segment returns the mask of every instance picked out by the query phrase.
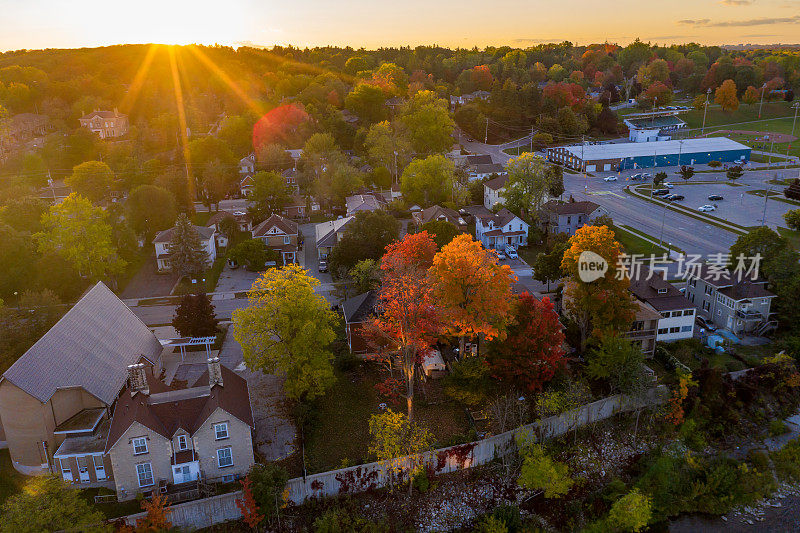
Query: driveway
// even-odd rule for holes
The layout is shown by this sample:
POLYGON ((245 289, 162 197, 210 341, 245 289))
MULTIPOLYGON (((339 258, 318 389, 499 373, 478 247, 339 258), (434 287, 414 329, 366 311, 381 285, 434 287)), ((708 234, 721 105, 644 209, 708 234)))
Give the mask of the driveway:
POLYGON ((258 451, 266 461, 280 460, 294 453, 296 434, 295 427, 286 407, 286 398, 283 391, 283 378, 258 371, 251 371, 244 366, 242 348, 233 336, 233 326, 231 325, 219 354, 221 363, 247 379, 255 428, 254 440, 258 451))
POLYGON ((215 292, 237 292, 250 290, 254 281, 258 278, 259 272, 252 272, 248 271, 242 267, 236 269, 232 269, 226 264, 218 280, 215 292))
POLYGON ((121 295, 122 299, 148 298, 150 297, 169 296, 178 279, 177 274, 167 273, 158 273, 155 257, 151 255, 146 260, 140 269, 135 273, 133 277, 126 286, 121 295))

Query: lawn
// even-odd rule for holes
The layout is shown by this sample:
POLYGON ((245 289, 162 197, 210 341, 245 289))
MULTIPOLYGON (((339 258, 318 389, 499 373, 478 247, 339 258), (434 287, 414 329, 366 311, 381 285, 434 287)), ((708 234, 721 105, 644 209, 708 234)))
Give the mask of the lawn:
MULTIPOLYGON (((383 380, 374 363, 363 363, 355 369, 347 372, 336 371, 337 383, 317 404, 316 420, 306 436, 305 453, 308 473, 320 472, 373 461, 368 451, 369 441, 369 417, 381 412, 379 405, 387 400, 380 398, 375 389, 375 384, 383 380)), ((415 419, 432 432, 436 440, 435 447, 445 446, 454 439, 459 438, 469 432, 469 422, 463 409, 454 402, 448 401, 440 391, 441 386, 439 381, 430 381, 423 385, 417 384, 415 402, 415 419)), ((405 412, 405 404, 389 407, 405 412)))
POLYGON ((195 278, 198 283, 192 283, 192 279, 188 277, 183 278, 177 285, 172 295, 182 295, 199 291, 206 292, 212 292, 215 290, 218 280, 225 265, 225 257, 223 253, 222 255, 218 256, 211 268, 202 275, 199 279, 195 278), (205 280, 204 285, 201 280, 205 280))
POLYGON ((545 244, 536 244, 523 247, 520 247, 517 251, 521 259, 525 261, 528 265, 532 265, 536 259, 539 254, 547 251, 545 244))
POLYGON ((0 506, 11 496, 20 491, 24 482, 25 477, 14 469, 11 462, 9 451, 5 449, 0 451, 0 506))
POLYGON ((192 215, 191 219, 193 224, 198 226, 202 226, 204 227, 213 214, 213 213, 209 211, 203 212, 196 212, 192 215))
MULTIPOLYGON (((641 237, 645 237, 657 241, 658 239, 632 227, 628 226, 616 227, 615 225, 614 230, 617 241, 621 244, 625 252, 629 255, 635 254, 649 256, 652 254, 659 256, 669 253, 667 247, 659 246, 648 241, 641 237)), ((671 249, 677 250, 676 247, 671 249)))
POLYGON ((778 233, 782 236, 788 239, 791 244, 796 250, 800 251, 800 232, 792 230, 782 227, 778 227, 778 233))

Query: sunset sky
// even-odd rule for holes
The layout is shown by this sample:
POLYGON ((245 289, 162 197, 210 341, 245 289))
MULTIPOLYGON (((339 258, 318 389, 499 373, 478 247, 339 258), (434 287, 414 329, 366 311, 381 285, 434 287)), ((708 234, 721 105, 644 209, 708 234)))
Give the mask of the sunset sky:
POLYGON ((580 44, 609 41, 624 44, 638 37, 645 41, 668 43, 692 41, 709 44, 800 42, 800 0, 674 0, 670 2, 563 0, 558 2, 535 0, 344 0, 337 2, 317 0, 139 0, 130 2, 87 0, 0 0, 0 50, 93 46, 113 44, 154 42, 170 44, 203 43, 310 46, 331 44, 370 47, 429 44, 466 47, 493 45, 528 46, 544 42, 568 40, 580 44))

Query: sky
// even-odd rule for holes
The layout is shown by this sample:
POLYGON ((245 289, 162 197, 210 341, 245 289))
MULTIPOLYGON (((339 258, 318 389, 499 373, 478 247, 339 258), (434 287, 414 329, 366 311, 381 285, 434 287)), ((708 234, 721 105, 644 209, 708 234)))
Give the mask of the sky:
POLYGON ((0 50, 90 47, 124 43, 260 45, 291 45, 300 46, 333 45, 372 49, 383 46, 411 46, 436 44, 452 47, 514 46, 523 48, 544 42, 570 41, 581 45, 608 41, 624 45, 638 37, 648 42, 668 44, 692 41, 707 44, 800 43, 800 0, 672 0, 665 2, 622 0, 601 3, 596 0, 343 0, 47 0, 0 0, 0 50))

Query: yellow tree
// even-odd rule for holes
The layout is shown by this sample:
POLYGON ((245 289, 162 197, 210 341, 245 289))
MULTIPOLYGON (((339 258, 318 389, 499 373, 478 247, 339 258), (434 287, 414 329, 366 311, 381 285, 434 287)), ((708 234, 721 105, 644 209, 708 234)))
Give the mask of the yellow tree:
POLYGON ((511 296, 511 285, 517 279, 508 265, 499 265, 496 254, 483 248, 480 242, 474 240, 471 235, 463 234, 456 237, 435 256, 429 274, 431 280, 433 299, 441 314, 441 320, 446 334, 459 337, 460 353, 464 354, 464 343, 467 336, 481 335, 487 340, 503 337, 515 301, 511 296))
POLYGON ((598 337, 605 333, 628 330, 634 318, 634 305, 628 291, 630 280, 624 273, 617 275, 621 246, 615 239, 614 231, 604 226, 583 226, 569 239, 569 248, 565 251, 561 265, 568 278, 564 295, 564 306, 567 313, 575 322, 580 332, 580 351, 584 352, 589 336, 598 337), (594 271, 595 276, 585 275, 594 271))
POLYGON ((742 97, 742 101, 746 104, 751 105, 755 104, 758 100, 760 95, 759 90, 752 86, 748 86, 745 92, 742 97))
POLYGON ((411 492, 414 472, 421 466, 423 457, 418 454, 430 448, 434 440, 431 433, 414 422, 402 413, 395 413, 391 409, 381 414, 372 415, 369 422, 369 431, 372 438, 372 442, 369 447, 369 452, 373 454, 386 466, 392 483, 394 479, 394 472, 404 468, 408 471, 409 489, 409 495, 411 492))
POLYGON ((731 79, 727 79, 715 90, 715 103, 721 106, 724 111, 734 111, 738 109, 739 105, 739 101, 737 97, 737 90, 735 82, 731 79))

